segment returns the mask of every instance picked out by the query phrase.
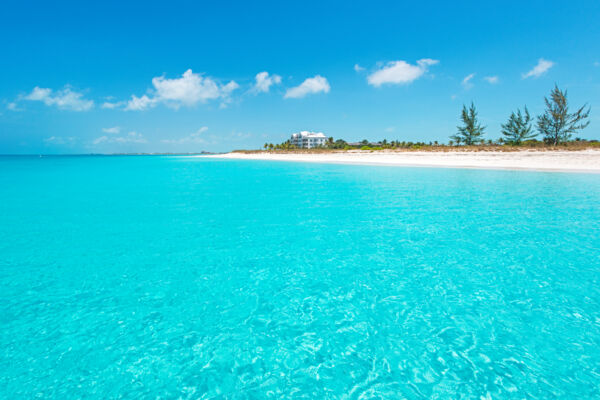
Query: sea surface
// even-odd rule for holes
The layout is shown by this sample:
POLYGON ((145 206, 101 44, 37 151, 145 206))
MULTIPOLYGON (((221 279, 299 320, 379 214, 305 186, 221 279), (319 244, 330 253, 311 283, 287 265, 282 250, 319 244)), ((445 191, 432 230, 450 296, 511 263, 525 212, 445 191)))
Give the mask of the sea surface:
POLYGON ((5 399, 302 399, 600 399, 600 175, 563 173, 341 165, 154 156, 114 156, 30 157, 0 157, 0 398, 5 399))

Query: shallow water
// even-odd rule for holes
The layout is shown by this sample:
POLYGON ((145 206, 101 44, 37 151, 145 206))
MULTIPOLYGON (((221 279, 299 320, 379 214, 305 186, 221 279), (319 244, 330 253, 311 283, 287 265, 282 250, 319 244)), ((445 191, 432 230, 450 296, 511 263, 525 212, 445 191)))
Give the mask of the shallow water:
POLYGON ((592 398, 600 396, 600 179, 598 175, 530 172, 387 167, 224 160, 175 157, 0 157, 0 398, 243 398, 424 398, 455 399, 592 398))

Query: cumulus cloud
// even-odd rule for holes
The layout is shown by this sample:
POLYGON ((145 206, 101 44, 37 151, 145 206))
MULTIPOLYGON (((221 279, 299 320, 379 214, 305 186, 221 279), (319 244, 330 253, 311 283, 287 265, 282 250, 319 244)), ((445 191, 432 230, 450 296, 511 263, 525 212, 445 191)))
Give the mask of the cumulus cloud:
POLYGON ((421 77, 427 72, 429 67, 438 64, 440 61, 426 58, 417 61, 416 65, 412 65, 402 60, 389 62, 378 69, 367 77, 368 83, 373 86, 378 87, 384 84, 408 84, 421 77))
POLYGON ((269 92, 271 86, 277 84, 281 83, 281 77, 278 75, 269 75, 269 73, 265 71, 258 73, 255 77, 255 83, 251 91, 255 93, 265 92, 269 92))
POLYGON ((497 84, 499 81, 499 77, 497 76, 487 76, 489 77, 484 77, 484 80, 491 84, 497 84))
POLYGON ((462 80, 461 85, 467 90, 471 89, 473 87, 473 83, 471 81, 474 77, 476 74, 474 73, 472 73, 468 75, 462 80))
POLYGON ((210 100, 220 99, 226 102, 233 91, 240 87, 235 81, 231 81, 225 85, 220 84, 212 79, 193 72, 190 68, 179 78, 169 79, 163 76, 152 78, 153 89, 150 94, 152 97, 145 95, 139 97, 132 95, 125 108, 127 110, 144 110, 154 106, 159 103, 163 103, 176 109, 182 106, 192 106, 198 103, 204 103, 210 100))
POLYGON ((72 90, 68 86, 61 90, 55 92, 51 89, 38 87, 36 86, 31 93, 22 98, 29 101, 39 101, 48 106, 55 106, 60 109, 75 111, 88 111, 93 107, 94 103, 92 100, 83 99, 83 94, 72 90))
POLYGON ((194 74, 190 68, 184 72, 181 78, 169 79, 162 77, 156 77, 152 79, 152 83, 156 91, 157 97, 163 101, 178 103, 188 106, 194 105, 198 102, 204 102, 211 99, 215 99, 221 96, 220 88, 216 82, 209 78, 205 78, 198 74, 194 74))
POLYGON ((222 86, 221 90, 222 94, 221 96, 222 102, 221 100, 220 108, 224 108, 230 103, 232 99, 231 97, 231 93, 235 90, 239 88, 239 85, 234 81, 230 81, 229 83, 223 86, 222 86))
POLYGON ((25 96, 25 99, 35 101, 49 101, 52 91, 51 89, 47 88, 41 88, 36 86, 29 95, 25 96))
POLYGON ((139 97, 132 95, 130 100, 127 103, 125 110, 141 111, 153 106, 157 103, 156 99, 152 99, 145 95, 139 97))
POLYGON ((134 131, 130 131, 127 135, 119 136, 101 136, 95 139, 92 143, 96 145, 104 143, 118 143, 122 144, 129 143, 147 143, 147 140, 143 136, 143 135, 134 131))
POLYGON ((298 86, 288 89, 285 94, 283 98, 300 98, 304 97, 309 94, 313 94, 322 92, 327 94, 330 90, 330 86, 326 78, 319 75, 317 75, 311 78, 308 78, 298 86))
POLYGON ((199 129, 195 132, 188 135, 184 137, 176 139, 165 139, 160 142, 170 144, 175 144, 198 143, 206 143, 206 140, 202 137, 203 133, 209 129, 204 126, 199 129))
POLYGON ((116 127, 104 128, 101 130, 105 133, 113 134, 117 134, 120 133, 120 127, 118 126, 114 126, 116 127))
POLYGON ((239 84, 238 84, 234 81, 230 81, 229 83, 221 87, 221 97, 226 97, 230 95, 232 91, 233 91, 239 88, 239 84))
POLYGON ((355 64, 354 67, 353 67, 356 72, 360 72, 366 69, 358 64, 355 64))
POLYGON ((534 78, 538 78, 543 75, 551 68, 554 66, 554 62, 540 58, 536 66, 526 73, 522 74, 522 78, 525 79, 532 77, 534 78))

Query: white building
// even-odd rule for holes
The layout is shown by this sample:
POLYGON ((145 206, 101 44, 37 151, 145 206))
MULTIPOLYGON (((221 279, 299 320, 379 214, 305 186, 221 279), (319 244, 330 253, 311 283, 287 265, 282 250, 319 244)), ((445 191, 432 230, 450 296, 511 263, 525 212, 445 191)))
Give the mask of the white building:
POLYGON ((299 148, 308 148, 308 149, 325 145, 327 138, 322 132, 318 132, 300 131, 302 132, 291 134, 290 144, 297 146, 299 148))

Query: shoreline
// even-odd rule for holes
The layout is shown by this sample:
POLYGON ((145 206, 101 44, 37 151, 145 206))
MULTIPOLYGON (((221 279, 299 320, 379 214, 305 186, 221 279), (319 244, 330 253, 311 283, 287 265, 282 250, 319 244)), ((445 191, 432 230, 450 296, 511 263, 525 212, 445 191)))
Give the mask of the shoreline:
POLYGON ((198 157, 227 159, 323 163, 412 167, 509 170, 557 172, 584 173, 595 173, 600 174, 600 150, 556 151, 535 151, 527 150, 507 152, 496 151, 476 152, 463 151, 441 152, 419 151, 370 151, 353 150, 322 153, 291 153, 269 152, 254 152, 250 153, 234 152, 224 154, 196 156, 198 157))

